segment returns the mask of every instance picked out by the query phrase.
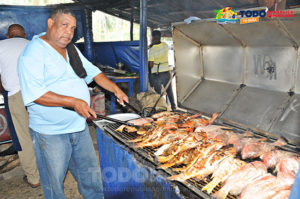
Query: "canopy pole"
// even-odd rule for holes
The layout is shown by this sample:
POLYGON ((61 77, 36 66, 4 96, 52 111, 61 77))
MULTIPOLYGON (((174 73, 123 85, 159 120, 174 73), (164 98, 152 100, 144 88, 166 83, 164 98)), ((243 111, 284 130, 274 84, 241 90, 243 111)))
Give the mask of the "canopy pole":
POLYGON ((133 8, 131 8, 131 12, 130 27, 130 40, 133 41, 133 29, 134 23, 133 25, 134 20, 133 13, 133 8))
POLYGON ((140 91, 143 92, 147 91, 148 85, 148 66, 147 61, 148 63, 147 54, 147 0, 140 0, 140 91))
POLYGON ((82 18, 83 23, 84 41, 84 51, 83 53, 90 62, 94 63, 95 59, 94 61, 93 46, 93 42, 92 25, 92 12, 89 10, 85 8, 84 11, 83 20, 82 18))

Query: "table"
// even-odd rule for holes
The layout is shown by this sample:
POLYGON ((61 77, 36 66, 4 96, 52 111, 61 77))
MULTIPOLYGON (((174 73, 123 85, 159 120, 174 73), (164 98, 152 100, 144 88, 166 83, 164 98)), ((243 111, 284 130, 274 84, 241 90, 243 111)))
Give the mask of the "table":
MULTIPOLYGON (((138 76, 123 76, 107 75, 108 78, 115 83, 120 83, 124 82, 129 84, 128 91, 128 97, 131 97, 133 94, 133 86, 136 79, 140 77, 138 76)), ((115 98, 114 94, 110 94, 111 100, 111 105, 110 110, 112 115, 113 114, 115 113, 116 101, 116 96, 115 98)))

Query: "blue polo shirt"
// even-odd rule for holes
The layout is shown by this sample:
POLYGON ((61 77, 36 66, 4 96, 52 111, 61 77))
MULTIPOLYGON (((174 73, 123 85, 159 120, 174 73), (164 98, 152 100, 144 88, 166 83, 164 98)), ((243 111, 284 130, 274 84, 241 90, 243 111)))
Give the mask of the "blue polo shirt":
POLYGON ((85 78, 79 78, 74 71, 68 61, 46 42, 39 38, 46 33, 42 33, 39 35, 34 36, 31 42, 26 47, 22 54, 20 55, 18 63, 18 72, 23 100, 28 109, 29 115, 29 127, 35 131, 44 134, 63 134, 76 132, 84 130, 86 124, 86 120, 76 112, 57 107, 44 106, 33 102, 49 91, 62 95, 75 97, 83 100, 90 104, 90 96, 87 84, 91 82, 95 76, 96 76, 102 72, 84 57, 78 49, 77 50, 87 74, 85 78))

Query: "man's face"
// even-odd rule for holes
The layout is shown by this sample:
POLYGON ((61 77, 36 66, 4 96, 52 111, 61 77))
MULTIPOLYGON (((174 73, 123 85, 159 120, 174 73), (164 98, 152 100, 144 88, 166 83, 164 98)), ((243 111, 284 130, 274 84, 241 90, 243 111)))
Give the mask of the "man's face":
POLYGON ((54 20, 50 18, 48 21, 48 32, 50 37, 49 40, 55 45, 61 48, 65 48, 71 41, 73 37, 75 29, 76 29, 76 20, 73 16, 66 14, 62 14, 58 16, 54 20))

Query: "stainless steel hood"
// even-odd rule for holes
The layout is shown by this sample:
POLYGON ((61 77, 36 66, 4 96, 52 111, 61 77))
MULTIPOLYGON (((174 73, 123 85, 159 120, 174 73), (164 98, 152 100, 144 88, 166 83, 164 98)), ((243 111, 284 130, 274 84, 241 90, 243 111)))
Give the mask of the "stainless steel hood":
POLYGON ((221 111, 221 119, 231 122, 245 128, 249 128, 275 137, 281 135, 287 138, 289 142, 300 146, 300 52, 299 48, 300 42, 300 9, 293 9, 294 17, 290 18, 267 18, 257 23, 245 24, 229 24, 221 25, 212 20, 201 20, 190 24, 178 23, 173 23, 173 39, 174 43, 178 102, 182 108, 193 109, 210 114, 221 111))

